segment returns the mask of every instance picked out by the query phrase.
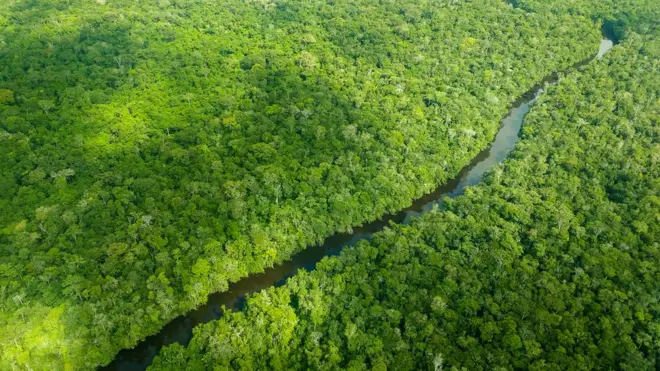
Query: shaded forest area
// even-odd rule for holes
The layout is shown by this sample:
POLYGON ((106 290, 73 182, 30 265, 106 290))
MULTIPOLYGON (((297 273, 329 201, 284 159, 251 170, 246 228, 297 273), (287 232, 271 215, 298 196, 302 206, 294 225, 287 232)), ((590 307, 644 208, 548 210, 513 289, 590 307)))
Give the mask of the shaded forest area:
MULTIPOLYGON (((640 34, 652 34, 657 7, 649 0, 617 2, 518 1, 515 7, 499 0, 467 1, 310 1, 168 0, 133 2, 126 0, 31 0, 0 2, 0 369, 89 369, 109 362, 119 349, 128 348, 232 282, 281 261, 339 231, 344 231, 404 206, 454 175, 490 142, 510 104, 541 79, 594 54, 602 25, 622 39, 630 29, 640 34)), ((308 280, 303 274, 275 293, 286 315, 303 325, 299 306, 287 302, 292 285, 308 280)), ((239 329, 260 315, 251 303, 247 312, 213 324, 239 329)), ((283 366, 294 359, 285 354, 270 358, 256 350, 251 365, 283 366)), ((172 348, 161 359, 183 360, 204 350, 172 348)), ((622 203, 632 208, 644 187, 629 197, 625 187, 612 184, 622 203)), ((639 54, 657 61, 656 44, 638 37, 639 54)), ((364 246, 341 257, 342 262, 361 251, 372 251, 364 264, 379 265, 376 250, 364 246)), ((641 88, 656 80, 622 73, 619 83, 638 82, 641 88)), ((307 327, 301 326, 277 334, 286 338, 295 332, 302 342, 307 327)), ((332 350, 346 366, 353 360, 343 347, 332 350)), ((363 348, 354 351, 368 357, 354 362, 370 365, 374 358, 363 348)), ((195 345, 216 340, 199 332, 195 345)), ((423 363, 415 352, 403 366, 423 363)), ((337 272, 324 268, 318 274, 334 277, 337 272)), ((632 114, 647 109, 633 101, 632 114)), ((653 239, 656 225, 647 222, 647 231, 653 239)), ((374 246, 395 244, 379 237, 374 246)), ((291 343, 291 356, 304 349, 291 343)), ((243 339, 242 352, 255 345, 243 339)), ((627 121, 633 133, 639 122, 627 121)), ((214 354, 199 359, 209 363, 214 354)))
POLYGON ((409 226, 393 225, 374 239, 321 262, 316 271, 300 273, 280 288, 265 290, 248 299, 245 311, 227 313, 220 320, 198 327, 188 347, 175 344, 164 349, 149 370, 213 369, 348 370, 503 370, 507 369, 568 370, 616 369, 627 370, 656 370, 660 351, 660 286, 660 125, 660 41, 656 35, 630 34, 603 59, 561 79, 558 85, 551 87, 527 116, 521 139, 513 155, 481 184, 455 199, 446 199, 443 209, 420 217, 409 226))
POLYGON ((204 301, 210 292, 226 290, 228 282, 258 271, 328 236, 404 206, 455 173, 491 140, 508 105, 542 77, 593 54, 599 36, 596 26, 586 17, 567 15, 537 16, 495 0, 477 3, 387 2, 378 5, 370 1, 302 2, 187 1, 133 2, 41 1, 3 2, 1 15, 0 86, 2 90, 0 164, 0 343, 3 367, 86 368, 109 362, 118 349, 130 347, 176 316, 204 301))

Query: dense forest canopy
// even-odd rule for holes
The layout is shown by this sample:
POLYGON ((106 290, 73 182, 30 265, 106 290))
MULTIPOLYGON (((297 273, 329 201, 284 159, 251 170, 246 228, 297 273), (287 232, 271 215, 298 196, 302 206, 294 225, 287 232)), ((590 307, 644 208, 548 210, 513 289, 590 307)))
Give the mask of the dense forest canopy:
POLYGON ((576 1, 564 0, 513 0, 509 2, 522 9, 535 12, 558 14, 579 14, 602 22, 605 29, 610 35, 619 40, 625 37, 626 30, 644 34, 651 34, 651 30, 657 30, 660 8, 656 0, 580 0, 576 1))
POLYGON ((259 271, 328 236, 407 205, 410 201, 453 175, 490 141, 508 105, 544 76, 588 57, 597 50, 598 24, 585 16, 565 14, 541 15, 514 8, 501 1, 274 1, 200 0, 141 2, 129 1, 35 0, 0 3, 0 351, 0 368, 84 369, 108 362, 119 349, 130 347, 177 315, 204 301, 210 292, 226 290, 228 282, 259 271))
POLYGON ((596 369, 655 370, 660 366, 660 302, 660 125, 660 41, 656 35, 631 34, 607 56, 562 79, 548 91, 526 117, 521 140, 512 156, 483 182, 456 199, 447 199, 443 209, 425 215, 408 226, 394 225, 371 241, 343 251, 339 257, 325 258, 316 271, 300 273, 280 288, 265 290, 248 299, 244 312, 228 312, 222 319, 197 328, 192 342, 185 348, 177 344, 167 347, 155 361, 150 370, 214 369, 349 370, 495 370, 518 369, 549 370, 591 370, 596 369))
MULTIPOLYGON (((508 106, 542 78, 595 54, 603 25, 622 39, 627 30, 652 35, 658 10, 653 0, 561 1, 519 0, 512 5, 500 0, 327 0, 162 0, 145 2, 122 0, 18 0, 0 2, 0 369, 89 369, 109 362, 119 349, 128 348, 232 282, 281 261, 339 231, 344 231, 403 207, 457 173, 492 139, 508 106)), ((349 268, 348 260, 369 251, 365 267, 380 267, 380 246, 407 246, 410 233, 438 233, 445 218, 460 214, 459 205, 479 202, 482 190, 448 206, 452 213, 442 213, 345 255, 338 262, 349 268)), ((657 44, 638 36, 619 54, 621 90, 635 83, 651 95, 655 76, 630 70, 657 67, 657 44)), ((303 275, 273 294, 283 315, 302 326, 282 329, 280 337, 301 336, 291 344, 291 355, 299 357, 310 323, 289 300, 296 281, 303 287, 313 279, 303 275)), ((610 130, 624 130, 629 137, 652 138, 656 126, 632 120, 649 106, 617 96, 606 98, 622 107, 622 123, 610 130)), ((237 314, 200 331, 222 326, 238 330, 275 314, 255 304, 244 314, 237 314)), ((649 188, 642 183, 630 196, 625 184, 610 178, 614 202, 633 208, 649 188)), ((624 142, 625 157, 635 171, 649 166, 644 140, 624 142)), ((623 215, 620 223, 639 223, 635 236, 653 241, 656 225, 638 215, 623 215)), ((159 365, 170 357, 180 362, 203 349, 168 349, 159 365)), ((262 346, 245 339, 241 352, 257 347, 252 365, 267 365, 262 346)), ((354 359, 338 343, 325 350, 340 363, 354 359)), ((531 173, 507 167, 503 177, 528 179, 531 173)), ((336 277, 342 272, 327 267, 309 277, 336 277)), ((603 144, 601 156, 624 156, 603 144)), ((200 333, 194 345, 220 339, 200 333)), ((579 155, 558 159, 579 168, 579 155)), ((576 103, 566 98, 556 116, 576 103)), ((295 359, 281 353, 282 366, 295 359)), ((412 353, 409 365, 423 362, 412 353)), ((211 362, 216 355, 206 355, 199 362, 211 362)), ((467 277, 478 266, 465 266, 467 277)), ((587 98, 606 94, 596 89, 587 98)), ((636 179, 633 170, 621 179, 636 179)), ((413 267, 404 259, 400 270, 413 267)), ((345 299, 336 291, 337 306, 345 299)), ((372 282, 359 283, 367 292, 372 282)), ((535 192, 530 185, 519 192, 535 192)))

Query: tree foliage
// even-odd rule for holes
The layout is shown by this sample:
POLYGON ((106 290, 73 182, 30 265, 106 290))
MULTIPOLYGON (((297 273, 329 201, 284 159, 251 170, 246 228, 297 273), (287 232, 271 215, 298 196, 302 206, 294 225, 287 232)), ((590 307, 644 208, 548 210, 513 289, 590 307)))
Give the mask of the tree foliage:
POLYGON ((88 369, 108 362, 119 349, 131 347, 170 320, 206 300, 208 293, 225 290, 230 282, 274 264, 338 231, 344 231, 402 207, 452 176, 491 140, 508 105, 543 77, 586 58, 596 50, 599 24, 583 14, 529 12, 498 0, 470 1, 315 1, 173 0, 143 1, 114 0, 21 0, 0 2, 0 369, 88 369))
POLYGON ((465 195, 444 201, 444 209, 425 214, 408 226, 395 225, 353 248, 345 249, 339 257, 324 258, 316 271, 299 273, 280 288, 266 290, 248 299, 246 311, 230 312, 217 321, 198 327, 191 343, 186 348, 176 344, 163 349, 150 370, 229 369, 471 370, 514 369, 557 370, 621 369, 626 370, 655 370, 660 356, 659 296, 660 292, 660 143, 660 42, 656 35, 631 35, 601 60, 565 77, 543 95, 526 118, 521 139, 511 157, 481 185, 468 189, 465 195))

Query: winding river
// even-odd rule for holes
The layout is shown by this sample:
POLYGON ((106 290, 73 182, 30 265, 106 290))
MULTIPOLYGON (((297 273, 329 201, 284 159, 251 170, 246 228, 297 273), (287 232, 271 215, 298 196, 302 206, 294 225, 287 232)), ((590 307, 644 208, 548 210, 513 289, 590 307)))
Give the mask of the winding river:
MULTIPOLYGON (((445 197, 455 197, 464 193, 465 188, 479 183, 487 172, 504 160, 515 146, 525 116, 544 89, 546 83, 555 84, 559 77, 555 74, 546 78, 516 101, 508 116, 502 120, 501 127, 490 147, 479 153, 455 178, 414 202, 411 206, 392 215, 387 215, 376 221, 354 229, 352 234, 337 234, 325 240, 322 246, 309 248, 297 254, 289 261, 271 268, 266 269, 263 273, 250 276, 230 285, 228 291, 214 294, 209 297, 207 303, 186 314, 175 319, 169 323, 157 334, 148 337, 134 348, 121 351, 112 363, 101 369, 129 371, 146 369, 163 346, 176 342, 186 345, 191 341, 194 326, 221 318, 223 305, 229 310, 238 310, 242 308, 247 294, 253 293, 271 286, 280 286, 300 269, 313 270, 318 262, 325 256, 337 255, 345 247, 355 245, 358 241, 370 238, 373 234, 382 230, 391 222, 407 224, 414 217, 429 211, 445 197)), ((595 58, 600 58, 613 47, 613 41, 607 38, 601 40, 599 52, 592 58, 578 64, 574 68, 580 67, 595 58)))

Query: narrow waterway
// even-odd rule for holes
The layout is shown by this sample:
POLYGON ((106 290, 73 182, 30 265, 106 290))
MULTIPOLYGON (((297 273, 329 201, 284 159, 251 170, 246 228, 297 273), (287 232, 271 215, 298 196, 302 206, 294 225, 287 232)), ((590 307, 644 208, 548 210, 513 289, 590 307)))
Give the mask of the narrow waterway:
MULTIPOLYGON (((146 370, 162 347, 177 342, 187 346, 192 337, 192 331, 195 326, 217 319, 222 315, 222 306, 229 310, 237 310, 242 308, 246 295, 271 286, 280 286, 300 269, 313 270, 318 262, 325 256, 337 255, 345 247, 355 245, 358 241, 369 238, 375 233, 380 231, 391 222, 396 223, 408 223, 412 218, 430 210, 445 197, 455 197, 463 194, 466 187, 478 184, 486 173, 506 158, 516 144, 526 114, 537 99, 546 83, 556 83, 558 75, 552 75, 545 79, 515 102, 508 116, 502 120, 501 127, 490 147, 479 153, 455 178, 414 202, 411 206, 393 215, 387 215, 379 220, 354 229, 352 234, 337 234, 325 240, 321 247, 311 247, 297 254, 289 261, 271 268, 266 269, 264 273, 250 276, 230 285, 228 291, 211 295, 206 304, 170 322, 158 334, 148 337, 135 348, 122 350, 111 364, 102 369, 128 371, 146 370)), ((601 42, 599 50, 595 58, 601 58, 613 45, 613 41, 605 38, 601 42)), ((579 67, 593 60, 593 57, 573 67, 579 67)))

